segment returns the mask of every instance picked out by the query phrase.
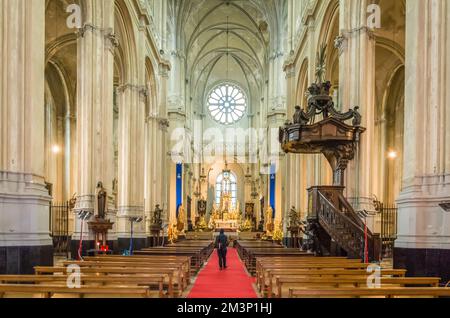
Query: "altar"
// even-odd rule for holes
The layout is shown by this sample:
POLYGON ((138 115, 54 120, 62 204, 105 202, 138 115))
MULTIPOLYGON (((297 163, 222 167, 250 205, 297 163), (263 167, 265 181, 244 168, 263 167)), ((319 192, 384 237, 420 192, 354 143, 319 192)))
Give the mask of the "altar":
POLYGON ((239 227, 239 221, 237 220, 215 220, 215 227, 216 229, 220 229, 236 231, 239 227))

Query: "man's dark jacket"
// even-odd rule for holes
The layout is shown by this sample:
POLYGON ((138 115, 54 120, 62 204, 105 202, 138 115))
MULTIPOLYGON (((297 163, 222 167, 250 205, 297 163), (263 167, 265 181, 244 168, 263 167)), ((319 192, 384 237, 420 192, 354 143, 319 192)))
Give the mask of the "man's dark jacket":
POLYGON ((223 250, 225 250, 227 249, 227 245, 228 241, 227 236, 223 234, 220 234, 216 239, 216 248, 223 250))

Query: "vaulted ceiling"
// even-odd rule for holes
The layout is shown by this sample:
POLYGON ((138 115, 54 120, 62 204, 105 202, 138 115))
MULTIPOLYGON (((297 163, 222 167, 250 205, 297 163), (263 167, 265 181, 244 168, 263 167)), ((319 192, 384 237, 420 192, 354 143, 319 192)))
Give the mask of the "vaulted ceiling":
POLYGON ((256 100, 268 78, 268 62, 271 57, 282 51, 283 43, 281 35, 284 31, 284 26, 286 22, 287 4, 286 0, 170 0, 169 7, 173 38, 178 54, 182 55, 186 62, 186 81, 190 85, 192 97, 201 101, 212 87, 220 81, 236 82, 256 100))

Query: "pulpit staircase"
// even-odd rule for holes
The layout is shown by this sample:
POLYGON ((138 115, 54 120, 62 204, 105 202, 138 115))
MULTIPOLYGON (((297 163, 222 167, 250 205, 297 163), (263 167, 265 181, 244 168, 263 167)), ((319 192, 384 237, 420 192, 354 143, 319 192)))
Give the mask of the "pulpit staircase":
POLYGON ((325 238, 325 240, 323 235, 319 235, 319 243, 322 249, 328 250, 331 255, 335 254, 336 249, 333 250, 331 241, 344 251, 349 258, 356 258, 364 260, 366 255, 365 250, 367 245, 367 257, 369 261, 378 261, 380 257, 381 247, 381 240, 379 235, 372 234, 370 230, 366 229, 364 223, 356 213, 343 195, 344 187, 314 187, 310 189, 310 194, 312 200, 317 200, 311 205, 314 209, 310 215, 309 222, 316 222, 322 231, 326 233, 329 239, 325 238))

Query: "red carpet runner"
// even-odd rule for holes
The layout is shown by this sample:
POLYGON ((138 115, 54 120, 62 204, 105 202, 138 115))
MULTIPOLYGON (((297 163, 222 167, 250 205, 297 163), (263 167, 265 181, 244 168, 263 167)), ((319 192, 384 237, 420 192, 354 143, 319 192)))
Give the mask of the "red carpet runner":
POLYGON ((247 274, 242 263, 239 258, 237 252, 234 248, 228 248, 227 259, 227 269, 220 271, 219 267, 217 251, 216 249, 205 268, 201 271, 188 297, 189 298, 258 298, 252 286, 254 279, 247 274))

